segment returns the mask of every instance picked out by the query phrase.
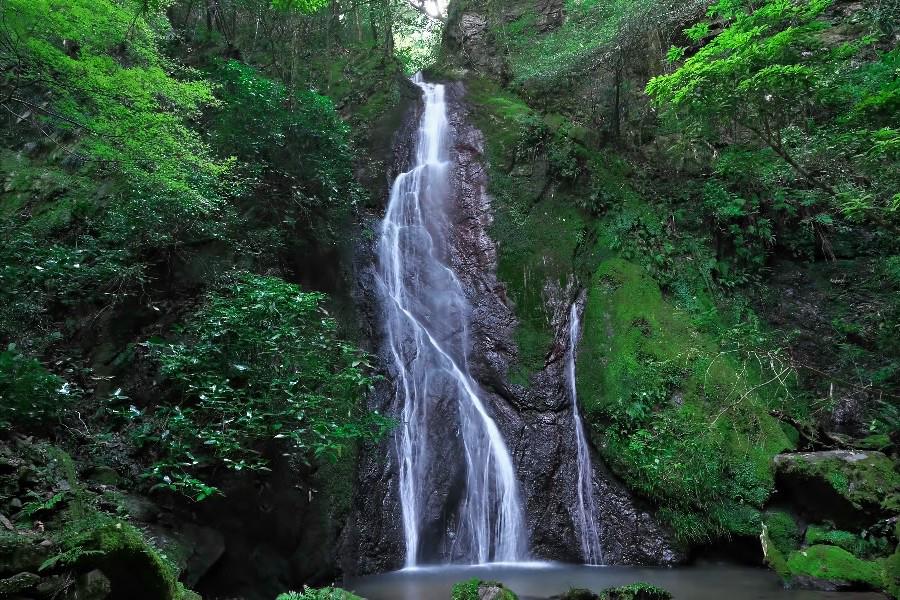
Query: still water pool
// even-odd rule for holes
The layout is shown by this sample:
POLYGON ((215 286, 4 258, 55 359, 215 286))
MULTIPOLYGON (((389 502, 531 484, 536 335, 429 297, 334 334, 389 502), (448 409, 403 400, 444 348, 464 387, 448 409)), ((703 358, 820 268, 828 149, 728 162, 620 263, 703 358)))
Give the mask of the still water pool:
POLYGON ((551 563, 519 563, 464 566, 423 567, 354 579, 345 583, 346 588, 370 600, 449 600, 452 586, 456 582, 474 577, 502 582, 524 600, 543 598, 562 593, 571 588, 587 588, 597 591, 608 587, 643 581, 668 589, 677 600, 880 600, 885 597, 875 593, 853 592, 821 592, 805 590, 784 590, 776 575, 768 570, 742 566, 711 564, 674 568, 593 567, 551 563))

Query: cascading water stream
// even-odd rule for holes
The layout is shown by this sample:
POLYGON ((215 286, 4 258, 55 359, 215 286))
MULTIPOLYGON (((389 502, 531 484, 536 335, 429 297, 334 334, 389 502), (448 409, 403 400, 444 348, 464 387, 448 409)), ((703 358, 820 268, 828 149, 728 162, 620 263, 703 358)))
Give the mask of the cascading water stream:
POLYGON ((575 516, 578 526, 583 558, 586 564, 597 565, 602 564, 603 559, 599 536, 599 529, 595 517, 595 506, 593 492, 592 467, 587 441, 577 402, 576 377, 576 352, 580 330, 580 321, 576 302, 572 303, 569 316, 569 346, 567 354, 567 377, 572 405, 577 451, 577 512, 575 516))
POLYGON ((415 566, 426 540, 422 539, 423 515, 431 491, 423 484, 435 462, 455 459, 444 448, 430 447, 429 410, 439 401, 456 401, 458 423, 440 423, 442 427, 459 429, 466 469, 465 487, 458 505, 450 508, 455 526, 449 558, 470 563, 518 561, 527 555, 526 535, 513 463, 502 436, 483 401, 478 386, 469 373, 468 352, 469 303, 448 258, 449 204, 449 147, 448 122, 443 85, 426 83, 418 73, 412 80, 423 91, 424 111, 419 124, 414 168, 398 176, 393 184, 378 246, 380 289, 385 321, 386 353, 392 363, 397 400, 402 412, 396 440, 399 465, 399 487, 405 538, 407 567, 415 566))

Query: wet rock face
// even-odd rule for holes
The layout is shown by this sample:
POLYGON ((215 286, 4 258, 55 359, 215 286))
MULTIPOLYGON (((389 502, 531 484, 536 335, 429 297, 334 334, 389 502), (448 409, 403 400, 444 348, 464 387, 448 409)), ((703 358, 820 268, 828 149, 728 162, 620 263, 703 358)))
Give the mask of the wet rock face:
MULTIPOLYGON (((575 428, 564 370, 564 354, 568 343, 565 316, 572 293, 547 294, 559 302, 558 335, 544 369, 534 376, 528 388, 510 384, 506 375, 518 352, 512 338, 517 321, 496 274, 496 248, 489 234, 492 216, 483 161, 484 137, 468 121, 462 84, 454 83, 447 87, 448 116, 452 137, 450 187, 455 197, 455 211, 451 218, 450 259, 471 305, 470 368, 484 399, 506 440, 518 472, 521 496, 525 509, 533 558, 582 562, 575 520, 577 477, 575 428)), ((344 571, 348 574, 363 574, 400 568, 404 558, 402 515, 398 494, 395 441, 391 438, 362 449, 354 509, 344 535, 344 571)), ((643 507, 608 473, 595 453, 593 481, 599 519, 604 525, 601 537, 605 560, 611 564, 668 564, 681 559, 674 543, 643 507)), ((455 403, 436 397, 433 406, 432 448, 440 448, 445 460, 436 461, 425 485, 433 491, 426 510, 424 540, 450 539, 454 524, 447 507, 454 507, 465 475, 458 432, 445 424, 456 422, 455 403)), ((374 352, 380 348, 380 326, 375 284, 375 248, 361 248, 358 266, 360 287, 357 298, 371 323, 366 324, 374 352)), ((370 407, 395 416, 399 413, 388 373, 370 400, 370 407)), ((398 137, 397 164, 408 165, 414 129, 409 126, 398 137)), ((443 562, 449 550, 438 546, 431 555, 419 556, 423 562, 443 562)), ((415 124, 418 114, 411 114, 409 122, 415 124)))
MULTIPOLYGON (((455 135, 453 180, 450 188, 456 190, 458 211, 452 235, 454 242, 453 264, 472 304, 472 372, 485 394, 518 468, 520 487, 529 528, 531 553, 537 558, 582 561, 573 512, 576 505, 577 474, 575 426, 566 384, 564 356, 568 338, 566 317, 570 294, 560 291, 544 294, 550 301, 562 304, 553 308, 558 334, 544 368, 532 378, 529 388, 509 384, 507 373, 517 354, 513 336, 516 320, 506 297, 505 288, 496 278, 496 248, 488 232, 492 217, 482 156, 484 144, 482 134, 468 122, 462 85, 457 84, 448 89, 450 119, 455 135)), ((603 466, 595 454, 593 484, 600 522, 605 525, 600 537, 606 562, 614 564, 669 564, 681 558, 671 539, 603 466)))
POLYGON ((465 67, 502 78, 508 69, 502 53, 498 49, 490 27, 486 7, 468 6, 462 9, 456 9, 452 3, 443 41, 445 53, 461 63, 465 67))

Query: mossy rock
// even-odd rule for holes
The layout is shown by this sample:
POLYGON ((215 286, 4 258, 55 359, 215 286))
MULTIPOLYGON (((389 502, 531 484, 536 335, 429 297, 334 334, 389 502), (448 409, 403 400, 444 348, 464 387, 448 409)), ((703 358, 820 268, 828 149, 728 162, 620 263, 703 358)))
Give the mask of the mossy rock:
POLYGON ((842 529, 860 529, 880 519, 900 512, 900 478, 891 459, 877 451, 866 451, 833 450, 831 451, 783 454, 774 458, 779 486, 790 494, 797 505, 803 507, 809 517, 817 521, 830 521, 842 529))
POLYGON ((40 538, 26 535, 17 532, 13 532, 0 528, 0 577, 14 575, 24 571, 37 571, 41 565, 50 557, 52 548, 40 545, 40 538))
POLYGON ((190 597, 190 593, 179 583, 177 570, 168 559, 146 540, 142 532, 134 526, 103 513, 95 512, 82 517, 70 519, 57 537, 63 552, 45 563, 43 568, 69 567, 84 571, 99 569, 109 580, 113 597, 153 600, 180 600, 190 597))
POLYGON ((765 563, 771 568, 785 581, 789 581, 791 575, 784 552, 773 541, 770 536, 768 526, 763 524, 760 540, 765 563))
POLYGON ((331 587, 316 589, 306 587, 303 592, 295 592, 293 591, 279 594, 275 600, 363 600, 363 599, 343 589, 331 587))
POLYGON ((882 561, 882 575, 884 591, 894 598, 900 598, 900 546, 891 556, 882 561))
POLYGON ((794 581, 802 585, 827 589, 831 586, 820 585, 819 581, 832 583, 835 589, 847 587, 864 587, 880 589, 883 583, 882 569, 877 562, 861 560, 845 550, 834 546, 816 545, 791 553, 788 558, 787 566, 794 581))
POLYGON ((638 582, 627 585, 606 589, 600 593, 600 600, 668 600, 673 597, 668 591, 653 585, 642 582, 638 582))
POLYGON ((795 520, 789 513, 782 511, 771 511, 766 513, 763 518, 766 526, 768 535, 771 541, 781 552, 786 554, 798 548, 801 537, 801 532, 795 520))
POLYGON ((810 525, 807 529, 805 536, 805 545, 810 546, 820 544, 825 544, 839 547, 861 558, 870 558, 878 556, 884 556, 890 553, 892 549, 890 542, 885 538, 870 534, 866 537, 857 533, 836 529, 821 525, 810 525))
POLYGON ((27 572, 23 572, 0 580, 0 597, 5 597, 27 591, 34 587, 40 581, 40 577, 33 573, 27 572))
POLYGON ((474 578, 469 580, 457 583, 453 586, 451 594, 451 600, 518 600, 517 595, 505 587, 502 583, 491 581, 484 581, 477 578, 474 578))
POLYGON ((586 300, 583 337, 579 350, 578 393, 604 459, 630 488, 654 500, 660 508, 659 515, 667 521, 681 541, 694 542, 718 537, 759 535, 762 517, 761 510, 774 488, 773 456, 792 445, 777 421, 769 415, 768 399, 760 394, 759 376, 749 364, 738 365, 728 353, 722 353, 713 339, 695 326, 690 316, 667 300, 659 286, 641 266, 618 258, 604 260, 593 276, 586 300))

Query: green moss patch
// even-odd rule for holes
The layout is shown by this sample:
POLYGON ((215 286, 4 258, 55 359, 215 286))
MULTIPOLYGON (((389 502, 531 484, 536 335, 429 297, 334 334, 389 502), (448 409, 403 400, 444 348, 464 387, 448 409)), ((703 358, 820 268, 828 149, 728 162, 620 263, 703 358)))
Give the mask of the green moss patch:
POLYGON ((682 540, 701 540, 728 534, 758 535, 761 526, 759 512, 774 486, 771 457, 792 445, 776 420, 769 416, 766 404, 757 392, 752 372, 738 372, 730 357, 693 325, 689 316, 665 300, 658 285, 637 265, 621 259, 608 259, 596 270, 588 294, 578 380, 579 397, 598 436, 598 444, 606 461, 630 487, 657 501, 661 513, 682 540))
POLYGON ((546 307, 545 289, 548 282, 564 287, 573 275, 573 262, 579 246, 585 236, 585 221, 576 201, 554 187, 551 163, 543 146, 549 133, 542 117, 516 96, 485 80, 468 81, 468 97, 474 122, 485 136, 489 191, 493 197, 494 222, 490 232, 498 247, 498 276, 505 286, 518 318, 516 338, 520 358, 511 375, 514 382, 526 385, 530 374, 542 368, 553 339, 551 316, 546 307))
POLYGON ((181 599, 186 592, 178 580, 178 572, 172 563, 153 546, 148 543, 141 531, 132 525, 103 513, 92 512, 83 517, 76 517, 67 522, 57 540, 64 552, 48 559, 40 570, 50 569, 58 566, 70 566, 85 570, 98 567, 111 582, 113 596, 122 597, 169 599, 181 599))
POLYGON ((475 578, 455 584, 452 589, 451 596, 451 600, 481 600, 481 598, 489 598, 492 600, 518 600, 516 594, 504 587, 502 583, 490 581, 485 581, 475 578))
POLYGON ((889 554, 891 550, 887 538, 871 535, 865 537, 859 534, 819 525, 810 525, 807 529, 805 536, 805 545, 825 544, 839 547, 859 557, 866 558, 889 554))
POLYGON ((875 562, 861 560, 841 548, 824 545, 816 545, 805 549, 793 552, 788 558, 787 565, 794 576, 801 575, 831 581, 844 582, 869 586, 875 588, 880 588, 882 584, 881 567, 875 562))
POLYGON ((611 588, 604 590, 600 595, 600 600, 668 600, 673 597, 668 591, 653 585, 641 582, 637 582, 628 585, 611 588))
POLYGON ((777 457, 775 461, 779 479, 804 505, 811 514, 818 519, 827 519, 842 527, 853 528, 867 526, 878 519, 900 512, 900 475, 895 471, 894 462, 884 454, 874 451, 839 451, 832 451, 788 454, 777 457))

